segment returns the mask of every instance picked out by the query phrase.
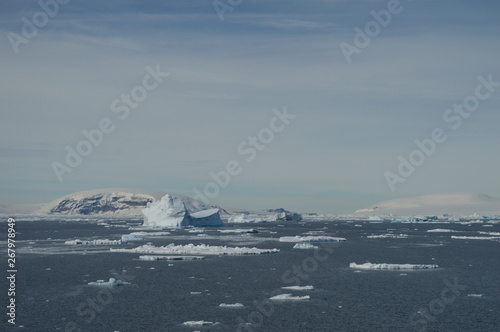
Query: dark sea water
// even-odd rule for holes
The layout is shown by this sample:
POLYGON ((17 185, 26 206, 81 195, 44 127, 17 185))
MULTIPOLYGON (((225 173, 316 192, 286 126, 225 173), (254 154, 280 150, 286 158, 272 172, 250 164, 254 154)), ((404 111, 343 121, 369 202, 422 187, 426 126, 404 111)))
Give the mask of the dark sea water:
MULTIPOLYGON (((451 235, 480 236, 479 232, 500 232, 499 223, 487 228, 482 224, 463 225, 453 224, 402 224, 338 221, 277 224, 230 225, 226 228, 256 228, 260 233, 248 235, 248 243, 244 242, 240 234, 222 234, 215 228, 206 229, 206 238, 182 229, 165 236, 119 246, 131 249, 150 241, 156 245, 202 243, 213 245, 244 246, 281 249, 279 253, 253 256, 209 256, 199 261, 141 261, 138 254, 109 252, 110 246, 90 246, 75 248, 62 243, 67 239, 118 238, 131 230, 78 221, 47 220, 31 221, 17 220, 17 236, 16 325, 7 324, 7 314, 2 313, 2 331, 292 331, 500 331, 500 245, 499 241, 451 239, 451 235), (277 242, 280 236, 303 235, 311 231, 320 235, 345 237, 347 242, 319 244, 318 250, 292 249, 294 243, 277 242), (439 265, 440 269, 412 271, 360 271, 349 267, 350 262, 433 264, 439 265), (88 282, 111 277, 128 281, 130 285, 112 288, 87 286, 88 282), (267 299, 279 293, 290 293, 297 296, 309 295, 311 299, 304 301, 275 302, 267 299), (212 326, 186 327, 182 322, 203 320, 218 323, 212 326), (407 234, 408 238, 366 238, 367 234, 407 234), (313 285, 315 290, 290 291, 280 288, 293 285, 313 285), (427 229, 451 228, 462 233, 428 233, 427 229), (242 309, 220 308, 219 303, 238 303, 245 305, 242 309), (268 239, 251 244, 254 237, 268 239)), ((2 278, 2 302, 6 311, 8 286, 6 278, 2 278)), ((2 260, 7 271, 6 242, 2 239, 2 260)), ((6 234, 6 223, 1 223, 2 234, 6 234)))

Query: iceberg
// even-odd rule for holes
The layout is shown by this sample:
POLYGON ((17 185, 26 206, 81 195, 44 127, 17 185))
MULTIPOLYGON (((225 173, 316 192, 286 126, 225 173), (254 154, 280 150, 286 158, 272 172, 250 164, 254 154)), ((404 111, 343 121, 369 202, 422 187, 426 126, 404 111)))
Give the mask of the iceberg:
POLYGON ((109 281, 105 282, 104 280, 98 280, 95 282, 89 282, 88 285, 93 286, 103 286, 108 287, 121 286, 130 284, 130 283, 122 281, 123 280, 118 280, 114 278, 109 278, 109 281))
POLYGON ((350 263, 349 266, 350 268, 368 270, 405 270, 428 269, 436 269, 440 267, 437 265, 432 265, 410 264, 392 264, 382 263, 378 264, 370 263, 358 264, 354 263, 350 263))
POLYGON ((137 234, 133 233, 126 235, 122 235, 121 238, 121 242, 124 243, 135 241, 142 241, 143 239, 142 237, 138 237, 137 234))
POLYGON ((145 209, 141 210, 144 216, 143 226, 148 227, 167 227, 172 228, 190 226, 204 227, 207 226, 223 226, 218 209, 211 209, 197 212, 190 214, 187 209, 184 203, 180 198, 171 196, 167 194, 157 201, 148 203, 145 209))
POLYGON ((281 295, 277 295, 270 298, 270 300, 279 301, 301 301, 310 299, 310 296, 306 295, 307 296, 292 296, 292 294, 279 294, 281 295))
POLYGON ((312 243, 306 242, 298 242, 292 247, 295 249, 317 249, 320 247, 310 244, 312 243))
POLYGON ((346 241, 346 239, 345 238, 326 236, 293 236, 295 237, 289 236, 285 236, 287 237, 280 237, 279 240, 281 242, 337 242, 346 241))
POLYGON ((406 238, 409 236, 406 234, 392 234, 388 233, 389 234, 374 235, 370 235, 366 237, 368 238, 406 238))
POLYGON ((242 213, 242 214, 235 216, 233 216, 228 219, 228 223, 254 223, 267 222, 264 219, 251 217, 247 214, 242 213))
POLYGON ((500 238, 500 237, 490 236, 451 236, 452 239, 456 239, 471 240, 499 240, 500 238))
POLYGON ((192 327, 198 327, 215 326, 221 323, 218 322, 204 321, 187 321, 183 323, 182 324, 182 325, 192 327))
POLYGON ((456 232, 455 230, 447 229, 431 229, 427 230, 427 232, 456 232))
POLYGON ((148 254, 167 254, 190 255, 255 255, 264 254, 277 253, 281 250, 275 248, 273 249, 264 249, 241 247, 213 246, 204 244, 196 245, 192 244, 182 245, 176 245, 172 243, 166 246, 156 247, 148 244, 131 249, 114 249, 110 248, 111 252, 143 253, 148 254))

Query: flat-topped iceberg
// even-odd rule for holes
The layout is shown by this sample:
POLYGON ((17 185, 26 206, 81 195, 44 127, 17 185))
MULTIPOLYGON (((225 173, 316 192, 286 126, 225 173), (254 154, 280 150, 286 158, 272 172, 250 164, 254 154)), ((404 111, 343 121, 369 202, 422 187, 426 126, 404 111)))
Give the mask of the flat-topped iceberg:
POLYGON ((398 264, 376 263, 378 264, 372 263, 366 263, 362 264, 350 263, 349 267, 354 269, 373 270, 405 270, 428 269, 436 269, 440 267, 437 265, 433 265, 411 264, 398 264))
POLYGON ((279 240, 281 242, 293 242, 291 243, 298 242, 337 242, 346 241, 346 239, 340 237, 322 236, 286 236, 284 237, 280 237, 279 240))
POLYGON ((263 249, 243 247, 212 246, 204 244, 196 245, 192 244, 182 245, 176 245, 172 243, 166 246, 157 247, 150 245, 145 245, 130 249, 114 249, 110 248, 110 251, 115 252, 141 253, 150 254, 168 254, 191 255, 255 255, 264 254, 277 253, 281 250, 275 248, 273 249, 263 249))
POLYGON ((223 226, 218 209, 211 209, 197 212, 190 214, 187 209, 183 201, 179 198, 171 196, 167 194, 157 201, 148 203, 146 208, 142 210, 144 217, 143 227, 168 227, 172 228, 176 227, 195 226, 199 227, 210 226, 223 226))

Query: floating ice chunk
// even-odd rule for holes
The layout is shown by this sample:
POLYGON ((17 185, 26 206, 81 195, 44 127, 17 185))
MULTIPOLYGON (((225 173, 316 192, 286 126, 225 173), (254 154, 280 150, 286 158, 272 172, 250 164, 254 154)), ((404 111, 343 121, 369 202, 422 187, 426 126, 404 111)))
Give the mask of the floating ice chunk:
POLYGON ((219 322, 204 321, 187 321, 183 323, 182 324, 182 325, 192 327, 199 327, 214 326, 220 324, 219 322))
POLYGON ((166 246, 157 247, 150 245, 145 245, 130 249, 114 249, 110 248, 110 251, 115 252, 143 253, 148 254, 168 254, 191 255, 196 255, 200 254, 207 255, 253 255, 264 254, 277 253, 281 250, 275 248, 273 249, 263 249, 243 247, 212 246, 204 244, 196 245, 192 244, 182 245, 176 245, 172 243, 166 246))
POLYGON ((257 233, 259 232, 253 229, 220 229, 219 232, 222 233, 257 233))
POLYGON ((346 241, 346 239, 345 238, 326 236, 293 236, 295 237, 289 236, 285 236, 287 237, 280 237, 279 240, 281 242, 335 242, 346 241))
POLYGON ((317 249, 320 247, 311 244, 310 242, 299 242, 295 244, 293 248, 296 249, 317 249))
POLYGON ((93 240, 84 240, 77 239, 73 240, 69 240, 64 242, 65 244, 70 245, 118 245, 122 244, 122 241, 120 240, 99 239, 93 240))
POLYGON ((232 304, 221 303, 220 305, 219 303, 219 307, 224 308, 231 308, 238 309, 246 307, 244 305, 240 303, 236 303, 232 304))
POLYGON ((471 297, 481 297, 484 295, 482 294, 469 294, 466 296, 471 297))
POLYGON ((136 234, 132 233, 127 235, 122 235, 121 238, 122 243, 130 242, 135 241, 142 241, 143 239, 142 237, 138 237, 136 234))
POLYGON ((500 239, 500 237, 490 236, 451 236, 452 239, 456 239, 471 240, 496 240, 500 239))
POLYGON ((447 229, 429 229, 431 230, 427 230, 427 232, 456 232, 455 230, 447 229))
POLYGON ((392 264, 382 263, 378 264, 370 263, 358 264, 354 263, 350 263, 349 266, 350 268, 368 270, 403 270, 426 269, 436 269, 440 267, 437 265, 432 265, 410 264, 392 264))
POLYGON ((374 235, 370 235, 366 237, 368 238, 406 238, 409 236, 406 234, 393 234, 389 233, 388 234, 374 235))
POLYGON ((292 294, 279 294, 281 295, 277 295, 270 298, 270 300, 279 301, 301 301, 310 299, 310 296, 306 295, 307 296, 292 296, 292 294))
POLYGON ((139 256, 139 259, 142 260, 152 261, 161 260, 169 260, 167 261, 176 260, 203 260, 206 258, 203 256, 159 256, 145 255, 143 256, 139 256))
POLYGON ((297 291, 306 290, 314 290, 314 287, 311 285, 307 285, 309 286, 291 286, 281 287, 282 289, 293 290, 299 290, 297 291))
POLYGON ((500 232, 488 232, 480 231, 477 233, 487 235, 497 236, 500 236, 500 232))
POLYGON ((114 278, 109 278, 109 281, 105 282, 104 280, 98 280, 95 282, 89 282, 88 285, 93 286, 103 286, 108 287, 121 286, 130 284, 129 282, 125 282, 121 280, 118 280, 114 278))

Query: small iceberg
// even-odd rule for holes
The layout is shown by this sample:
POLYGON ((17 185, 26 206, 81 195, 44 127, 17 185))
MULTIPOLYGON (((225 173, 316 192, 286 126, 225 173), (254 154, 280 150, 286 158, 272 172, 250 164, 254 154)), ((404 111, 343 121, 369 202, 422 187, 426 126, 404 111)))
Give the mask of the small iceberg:
POLYGON ((146 254, 167 254, 190 255, 253 255, 277 253, 281 250, 275 248, 273 249, 265 249, 242 247, 212 246, 204 244, 196 245, 192 244, 182 245, 176 245, 172 243, 166 246, 156 247, 152 245, 145 245, 130 249, 114 249, 110 248, 111 252, 143 253, 146 254))
POLYGON ((320 247, 310 244, 312 243, 306 242, 298 242, 292 247, 295 249, 317 249, 320 247))
POLYGON ((309 300, 310 298, 311 297, 307 295, 305 296, 294 296, 291 294, 279 294, 281 295, 277 295, 270 298, 268 299, 275 301, 300 301, 309 300))
POLYGON ((125 282, 121 280, 118 280, 114 278, 109 278, 109 281, 105 282, 104 280, 98 280, 95 282, 89 282, 88 285, 93 286, 101 286, 108 287, 121 286, 130 284, 129 282, 125 282))
POLYGON ((301 291, 304 290, 314 290, 314 287, 311 285, 307 285, 309 286, 291 286, 281 287, 282 289, 293 290, 301 291))
POLYGON ((354 269, 371 270, 406 270, 429 269, 436 269, 440 267, 437 265, 433 265, 411 264, 392 264, 382 263, 378 264, 370 263, 359 264, 353 263, 349 263, 349 267, 354 269))
POLYGON ((224 308, 228 308, 237 309, 244 308, 244 305, 240 303, 236 303, 232 304, 221 303, 220 305, 219 303, 219 307, 224 308))
POLYGON ((201 327, 214 326, 220 324, 219 322, 203 321, 187 321, 183 323, 182 324, 182 325, 192 327, 201 327))
POLYGON ((388 234, 374 235, 370 235, 366 237, 368 238, 402 238, 406 238, 409 236, 406 234, 393 234, 389 233, 388 234))

